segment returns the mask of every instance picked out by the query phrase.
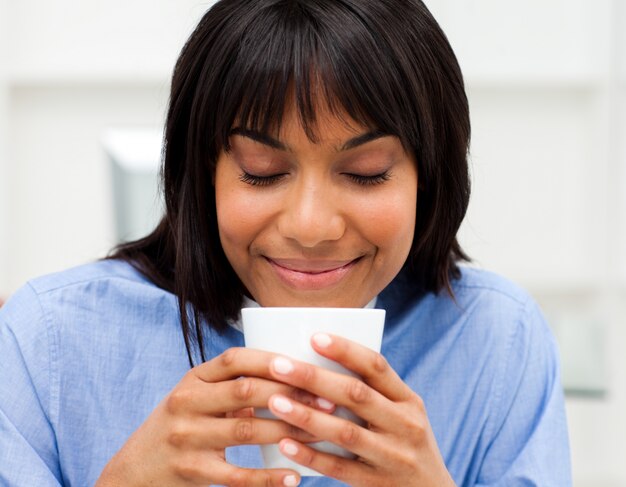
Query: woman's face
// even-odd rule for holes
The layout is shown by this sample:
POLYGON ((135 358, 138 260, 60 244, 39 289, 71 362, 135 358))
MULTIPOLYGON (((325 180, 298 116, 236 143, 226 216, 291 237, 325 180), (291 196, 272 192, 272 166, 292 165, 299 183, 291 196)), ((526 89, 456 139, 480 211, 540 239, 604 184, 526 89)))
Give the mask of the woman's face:
POLYGON ((231 140, 231 151, 220 153, 215 174, 216 205, 221 244, 230 263, 252 297, 263 306, 302 306, 363 307, 399 273, 409 253, 414 233, 418 178, 415 161, 405 152, 398 138, 375 133, 354 123, 349 125, 321 110, 318 115, 317 144, 308 139, 294 110, 289 110, 279 134, 269 135, 235 128, 231 140))

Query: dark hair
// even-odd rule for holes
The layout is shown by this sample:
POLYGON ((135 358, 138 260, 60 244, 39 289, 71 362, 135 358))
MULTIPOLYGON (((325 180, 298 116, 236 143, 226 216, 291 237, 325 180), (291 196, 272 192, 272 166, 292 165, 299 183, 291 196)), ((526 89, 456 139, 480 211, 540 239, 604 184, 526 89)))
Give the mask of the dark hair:
POLYGON ((165 131, 162 176, 166 213, 156 229, 145 238, 118 246, 109 257, 127 260, 159 286, 177 295, 181 313, 182 329, 190 363, 194 365, 192 345, 196 345, 204 362, 203 323, 221 332, 239 314, 245 289, 223 253, 219 238, 212 178, 219 153, 229 148, 229 133, 235 124, 264 132, 279 129, 289 92, 295 97, 297 111, 307 135, 315 142, 316 107, 324 102, 334 115, 346 115, 361 125, 398 137, 407 151, 413 152, 418 166, 419 183, 415 237, 404 269, 419 288, 436 293, 445 288, 452 295, 450 282, 459 276, 458 260, 467 260, 455 237, 467 209, 470 191, 467 158, 470 133, 468 106, 462 76, 455 56, 442 30, 420 0, 221 0, 206 13, 184 47, 174 69, 165 131))

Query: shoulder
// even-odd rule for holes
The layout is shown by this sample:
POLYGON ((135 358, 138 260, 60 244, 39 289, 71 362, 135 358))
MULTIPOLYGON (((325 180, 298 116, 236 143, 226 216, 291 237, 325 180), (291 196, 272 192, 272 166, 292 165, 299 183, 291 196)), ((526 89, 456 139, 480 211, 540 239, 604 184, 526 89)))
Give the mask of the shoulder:
MULTIPOLYGON (((453 282, 454 300, 448 300, 447 306, 456 306, 459 313, 468 318, 472 317, 479 318, 476 326, 487 326, 492 333, 501 330, 508 335, 515 335, 519 337, 553 340, 552 334, 546 321, 537 303, 527 290, 504 277, 489 271, 463 266, 461 270, 461 278, 453 282), (451 305, 450 301, 457 302, 451 305)), ((448 297, 439 296, 440 300, 448 297)))
MULTIPOLYGON (((454 296, 453 300, 447 299, 449 306, 451 300, 462 314, 469 317, 474 313, 478 313, 482 316, 499 320, 499 327, 516 327, 541 314, 535 301, 527 290, 506 278, 495 273, 480 269, 462 266, 460 278, 452 283, 452 288, 454 296)), ((449 297, 442 293, 437 297, 442 301, 449 297)))
POLYGON ((172 308, 175 300, 171 294, 157 287, 128 263, 117 260, 102 260, 33 279, 28 282, 14 293, 0 311, 0 323, 12 329, 19 334, 40 333, 46 329, 54 328, 95 326, 107 320, 121 319, 130 325, 132 316, 141 316, 142 311, 157 308, 172 308))
MULTIPOLYGON (((455 284, 455 292, 464 308, 472 327, 478 337, 475 348, 482 348, 485 358, 492 366, 488 387, 489 411, 485 432, 490 445, 481 468, 482 483, 513 484, 520 481, 518 475, 532 475, 538 486, 547 479, 559 479, 562 485, 568 485, 569 469, 567 430, 561 381, 558 347, 554 336, 538 305, 528 292, 504 278, 495 274, 470 268, 464 268, 462 277, 455 284)), ((477 364, 476 357, 481 358, 477 351, 472 363, 477 364)))
POLYGON ((46 275, 31 280, 26 284, 38 295, 43 295, 55 292, 66 288, 81 289, 100 282, 113 282, 154 287, 151 282, 131 265, 124 261, 112 259, 110 260, 102 260, 82 265, 59 272, 46 275))
POLYGON ((540 410, 543 406, 543 398, 560 388, 560 371, 558 347, 551 329, 537 303, 526 290, 502 277, 486 271, 464 267, 462 271, 462 276, 454 285, 455 294, 460 306, 458 320, 467 324, 474 350, 481 350, 489 356, 495 369, 494 397, 500 404, 499 416, 502 421, 512 402, 522 388, 528 401, 534 400, 540 410))
POLYGON ((411 316, 419 321, 427 317, 441 323, 462 320, 472 321, 480 316, 480 321, 484 324, 484 318, 488 316, 499 319, 506 318, 506 323, 501 323, 502 326, 521 317, 537 305, 526 290, 504 277, 492 272, 463 265, 460 269, 460 277, 451 282, 452 295, 444 289, 437 293, 423 293, 411 282, 406 274, 401 274, 381 295, 381 303, 390 308, 391 315, 411 316))
POLYGON ((15 293, 0 310, 0 401, 0 412, 15 426, 11 429, 13 437, 36 446, 53 465, 57 460, 58 449, 69 450, 80 444, 85 452, 99 462, 113 454, 119 439, 130 434, 188 369, 183 341, 179 328, 179 317, 176 297, 156 286, 125 262, 107 259, 31 280, 15 293), (90 448, 96 438, 107 447, 94 453, 90 448), (101 425, 116 425, 113 432, 101 425), (100 418, 100 425, 92 423, 95 417, 100 418), (94 427, 85 429, 85 423, 94 427))
POLYGON ((100 312, 104 310, 105 304, 116 308, 131 304, 135 306, 145 302, 150 302, 160 299, 169 299, 173 297, 169 292, 159 288, 130 264, 124 261, 112 259, 98 261, 34 279, 27 283, 42 304, 50 306, 61 304, 67 308, 68 304, 79 303, 83 309, 93 306, 97 307, 100 312))
MULTIPOLYGON (((120 309, 127 307, 127 302, 119 298, 123 293, 122 288, 136 285, 147 286, 147 282, 126 263, 113 261, 101 261, 33 279, 17 290, 0 310, 0 354, 3 358, 0 368, 0 376, 11 377, 11 383, 1 383, 0 395, 11 390, 21 391, 23 398, 22 406, 32 412, 38 402, 51 420, 57 420, 61 367, 63 361, 73 362, 81 353, 91 354, 106 343, 107 332, 111 330, 109 324, 121 317, 115 313, 115 308, 120 309)), ((5 414, 12 414, 14 422, 20 423, 22 415, 14 406, 0 403, 5 414)))
POLYGON ((442 294, 436 297, 440 307, 451 310, 456 319, 473 330, 477 338, 491 344, 507 357, 527 354, 531 347, 544 349, 547 355, 556 355, 556 344, 551 330, 536 302, 529 292, 517 284, 500 275, 480 269, 464 266, 461 270, 461 277, 452 284, 454 300, 442 294))
POLYGON ((455 352, 460 352, 465 356, 476 358, 480 356, 493 362, 505 363, 515 349, 516 354, 525 354, 535 345, 551 356, 555 355, 556 349, 552 333, 538 305, 526 290, 506 278, 492 272, 462 265, 460 277, 451 283, 453 297, 445 289, 438 293, 418 293, 407 280, 402 278, 393 283, 393 288, 383 294, 381 305, 389 307, 390 328, 398 328, 398 333, 404 336, 415 334, 416 338, 434 344, 453 344, 455 352))
POLYGON ((497 300, 508 301, 513 305, 525 305, 531 299, 529 293, 519 285, 500 275, 486 270, 467 266, 460 266, 461 277, 452 282, 452 286, 455 296, 472 298, 481 295, 484 297, 497 300))
POLYGON ((184 346, 180 336, 177 300, 175 296, 157 287, 129 264, 118 260, 105 260, 84 265, 31 280, 16 292, 0 310, 0 356, 11 356, 8 367, 27 369, 37 389, 56 391, 56 402, 60 401, 59 392, 65 383, 60 377, 72 378, 74 385, 98 376, 104 381, 108 373, 110 385, 116 383, 143 354, 166 361, 169 353, 173 362, 184 362, 184 346))

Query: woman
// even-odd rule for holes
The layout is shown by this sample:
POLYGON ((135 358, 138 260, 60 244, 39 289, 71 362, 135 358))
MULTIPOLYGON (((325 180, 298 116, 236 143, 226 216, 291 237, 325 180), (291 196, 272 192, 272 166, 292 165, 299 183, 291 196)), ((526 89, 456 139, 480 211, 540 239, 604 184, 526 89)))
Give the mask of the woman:
POLYGON ((445 36, 419 0, 222 0, 209 10, 185 46, 174 71, 166 129, 163 173, 166 213, 158 227, 147 238, 120 246, 109 259, 32 281, 10 300, 0 314, 1 383, 0 388, 0 479, 6 485, 299 485, 381 485, 458 486, 570 485, 569 460, 564 408, 555 343, 536 305, 522 290, 492 274, 459 266, 466 257, 455 238, 470 198, 467 157, 470 130, 467 101, 458 64, 445 36), (337 336, 312 336, 314 350, 358 373, 362 380, 348 378, 267 353, 245 349, 238 325, 240 308, 252 300, 263 306, 376 306, 388 310, 381 356, 337 336), (278 443, 284 455, 327 476, 301 479, 294 471, 262 469, 257 444, 278 443), (354 461, 311 450, 308 441, 329 440, 356 453, 354 461), (329 414, 337 405, 346 406, 367 422, 361 428, 329 414), (269 407, 280 421, 254 418, 255 407, 269 407))

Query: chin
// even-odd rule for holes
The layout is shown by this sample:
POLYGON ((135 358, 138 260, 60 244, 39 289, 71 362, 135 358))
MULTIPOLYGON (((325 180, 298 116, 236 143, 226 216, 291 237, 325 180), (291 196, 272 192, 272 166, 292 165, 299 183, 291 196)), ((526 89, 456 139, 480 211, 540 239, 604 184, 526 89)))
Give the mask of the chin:
POLYGON ((341 308, 362 308, 374 298, 366 299, 366 300, 355 298, 341 299, 337 299, 337 296, 321 296, 314 293, 309 294, 305 296, 276 296, 258 301, 261 306, 268 307, 318 307, 341 308))

